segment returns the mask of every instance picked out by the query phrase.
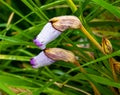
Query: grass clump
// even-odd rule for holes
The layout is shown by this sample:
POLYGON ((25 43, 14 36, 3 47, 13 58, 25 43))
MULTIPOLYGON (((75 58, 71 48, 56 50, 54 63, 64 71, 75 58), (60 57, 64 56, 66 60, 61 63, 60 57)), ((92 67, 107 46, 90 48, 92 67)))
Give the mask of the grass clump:
POLYGON ((106 0, 108 1, 100 0, 48 0, 44 1, 40 0, 1 0, 0 3, 0 64, 0 92, 4 95, 38 95, 42 94, 49 95, 69 95, 67 94, 74 95, 120 95, 120 76, 119 78, 120 71, 120 62, 119 58, 120 52, 119 48, 120 46, 119 39, 120 41, 120 14, 119 7, 120 0, 106 0), (57 16, 61 16, 64 15, 73 15, 79 18, 82 24, 86 30, 100 46, 100 48, 97 47, 91 39, 84 33, 79 29, 69 29, 65 31, 56 39, 48 44, 47 43, 47 48, 57 47, 61 48, 66 49, 74 53, 77 58, 77 66, 68 62, 60 61, 56 61, 54 64, 37 69, 32 68, 30 64, 30 58, 35 57, 41 50, 33 42, 33 40, 36 36, 42 29, 47 22, 52 18, 57 16), (101 40, 105 38, 108 40, 101 40), (109 47, 111 50, 113 51, 109 51, 109 47), (104 51, 107 50, 107 53, 104 51))

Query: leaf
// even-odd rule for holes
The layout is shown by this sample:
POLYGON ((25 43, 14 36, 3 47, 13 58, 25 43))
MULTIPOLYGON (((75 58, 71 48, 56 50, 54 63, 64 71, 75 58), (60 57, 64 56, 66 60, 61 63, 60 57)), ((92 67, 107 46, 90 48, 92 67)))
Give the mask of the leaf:
POLYGON ((114 21, 94 21, 87 23, 92 27, 97 27, 100 26, 98 27, 103 26, 120 26, 120 22, 114 21))
MULTIPOLYGON (((4 83, 0 82, 0 89, 1 89, 7 93, 7 94, 12 95, 17 95, 12 91, 5 85, 7 83, 4 83)), ((1 94, 0 93, 0 95, 1 95, 1 94)))
POLYGON ((92 1, 106 9, 114 15, 119 18, 120 18, 120 10, 116 7, 111 4, 110 4, 105 1, 101 0, 92 0, 92 1))
MULTIPOLYGON (((84 66, 82 67, 87 66, 91 64, 105 60, 112 57, 120 55, 120 50, 117 51, 112 53, 113 54, 106 55, 97 59, 86 63, 81 66, 84 66)), ((77 69, 77 68, 76 67, 76 69, 77 69)))
POLYGON ((26 56, 22 56, 10 55, 4 55, 0 54, 0 59, 8 60, 12 60, 25 61, 30 61, 30 57, 26 56))
MULTIPOLYGON (((98 83, 109 86, 120 88, 120 84, 113 81, 104 77, 99 76, 91 74, 85 74, 90 78, 92 78, 90 79, 98 83)), ((73 79, 79 79, 88 80, 83 73, 81 73, 77 74, 74 78, 73 76, 73 79)))
POLYGON ((38 87, 38 85, 33 83, 32 80, 30 83, 30 81, 25 79, 21 77, 15 77, 15 74, 14 76, 4 75, 0 75, 0 83, 9 85, 13 86, 17 86, 21 87, 19 86, 24 87, 38 87))
POLYGON ((16 38, 4 36, 5 35, 0 35, 0 39, 8 41, 12 43, 18 43, 16 44, 20 43, 18 44, 30 45, 30 43, 16 38))
POLYGON ((48 88, 46 89, 42 92, 48 93, 52 95, 66 95, 68 94, 64 94, 64 93, 54 89, 48 88))

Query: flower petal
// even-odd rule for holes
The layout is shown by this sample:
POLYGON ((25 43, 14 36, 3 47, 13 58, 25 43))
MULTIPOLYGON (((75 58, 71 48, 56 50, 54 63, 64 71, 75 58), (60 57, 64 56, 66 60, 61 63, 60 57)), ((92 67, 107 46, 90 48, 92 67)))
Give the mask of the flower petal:
POLYGON ((48 22, 44 27, 41 32, 40 32, 36 38, 36 39, 33 40, 36 45, 42 49, 45 49, 46 48, 46 44, 47 44, 57 38, 61 33, 61 32, 57 30, 52 26, 51 22, 48 22))
POLYGON ((43 51, 36 56, 32 58, 31 58, 30 62, 33 68, 37 68, 49 65, 55 62, 55 61, 49 58, 45 55, 44 51, 43 51))

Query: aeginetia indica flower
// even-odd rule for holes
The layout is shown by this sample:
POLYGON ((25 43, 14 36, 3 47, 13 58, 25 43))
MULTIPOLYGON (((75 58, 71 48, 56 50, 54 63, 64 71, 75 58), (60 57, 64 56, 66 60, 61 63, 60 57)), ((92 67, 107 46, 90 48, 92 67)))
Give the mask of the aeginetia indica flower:
POLYGON ((113 49, 112 51, 112 44, 111 43, 107 38, 103 37, 102 40, 102 48, 105 54, 109 54, 112 53, 113 49))
POLYGON ((58 16, 60 17, 55 17, 51 19, 50 20, 44 27, 38 35, 34 40, 34 43, 39 47, 42 49, 45 49, 46 48, 46 44, 47 44, 57 38, 61 33, 62 32, 69 28, 71 28, 75 29, 80 28, 81 24, 80 20, 76 17, 74 16, 58 16))
POLYGON ((64 49, 58 48, 50 48, 46 49, 44 51, 40 52, 41 53, 31 59, 30 62, 33 68, 37 68, 49 65, 55 62, 55 61, 62 60, 62 61, 74 63, 76 59, 75 55, 70 51, 64 49))

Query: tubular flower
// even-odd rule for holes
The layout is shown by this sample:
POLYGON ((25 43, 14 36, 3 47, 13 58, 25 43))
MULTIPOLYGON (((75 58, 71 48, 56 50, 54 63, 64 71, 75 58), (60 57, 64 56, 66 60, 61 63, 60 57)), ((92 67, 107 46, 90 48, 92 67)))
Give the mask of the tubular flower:
POLYGON ((47 44, 57 38, 61 33, 62 32, 69 28, 75 29, 80 28, 81 24, 82 25, 80 21, 77 17, 73 16, 58 16, 60 17, 55 17, 49 20, 51 21, 47 23, 42 30, 38 35, 33 41, 39 48, 44 49, 46 48, 46 44, 47 44))
POLYGON ((56 61, 62 60, 62 61, 74 63, 76 59, 74 54, 70 51, 59 48, 49 48, 47 49, 46 49, 43 51, 38 55, 34 57, 30 60, 30 62, 33 68, 37 68, 49 65, 55 62, 56 61))
POLYGON ((50 20, 50 21, 55 29, 59 30, 60 31, 65 31, 65 30, 70 28, 73 29, 77 29, 81 27, 82 25, 80 21, 77 17, 73 16, 57 16, 59 17, 55 17, 51 19, 50 20))
POLYGON ((33 68, 37 68, 49 65, 55 62, 55 61, 49 58, 45 55, 44 51, 43 51, 36 56, 32 58, 31 58, 30 62, 33 68))
POLYGON ((39 48, 44 49, 46 48, 46 44, 47 44, 57 38, 57 37, 62 33, 54 28, 53 27, 51 23, 52 22, 48 22, 44 27, 42 30, 38 35, 33 41, 39 48))
POLYGON ((106 38, 102 38, 102 48, 105 53, 105 54, 109 54, 112 53, 112 45, 110 41, 106 38))

